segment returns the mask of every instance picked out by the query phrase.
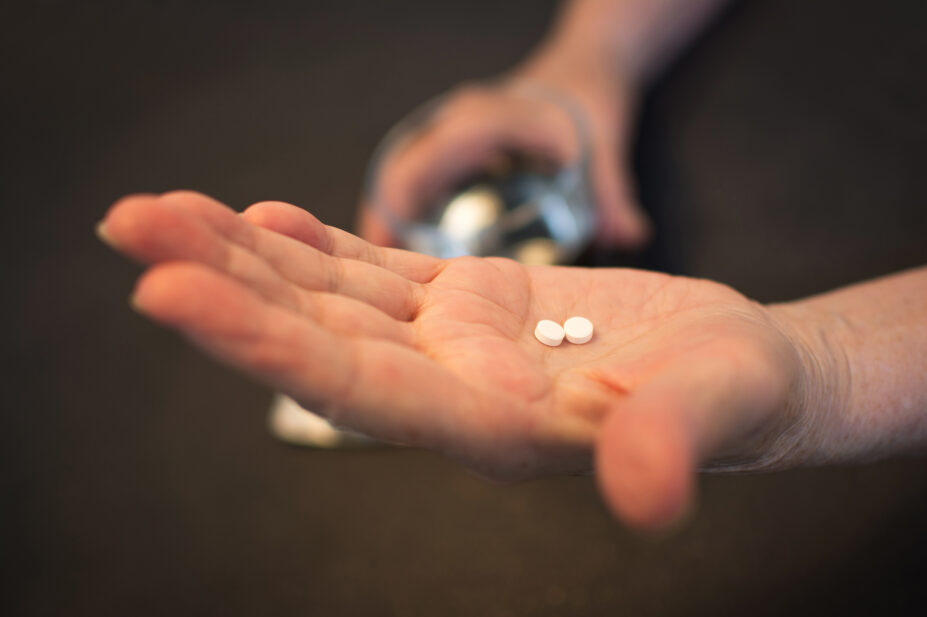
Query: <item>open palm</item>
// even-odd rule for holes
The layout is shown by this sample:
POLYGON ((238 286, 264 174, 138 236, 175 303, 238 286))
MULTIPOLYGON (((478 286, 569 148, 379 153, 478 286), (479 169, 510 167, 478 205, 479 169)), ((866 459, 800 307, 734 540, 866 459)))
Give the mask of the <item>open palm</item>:
POLYGON ((442 451, 484 473, 501 478, 520 478, 547 472, 583 473, 593 469, 594 452, 607 499, 627 519, 640 524, 658 523, 678 514, 690 497, 692 469, 710 460, 749 465, 769 455, 775 440, 794 424, 788 410, 799 366, 796 350, 768 311, 720 284, 640 271, 522 266, 509 260, 465 258, 444 261, 404 251, 376 247, 348 233, 324 225, 300 208, 278 202, 259 203, 240 215, 208 197, 189 191, 155 196, 132 196, 115 204, 100 227, 102 237, 118 250, 152 265, 139 283, 133 301, 144 314, 183 333, 208 353, 255 376, 336 422, 378 438, 442 451), (538 319, 561 321, 576 314, 589 318, 597 327, 592 341, 583 345, 542 346, 532 335, 538 319))

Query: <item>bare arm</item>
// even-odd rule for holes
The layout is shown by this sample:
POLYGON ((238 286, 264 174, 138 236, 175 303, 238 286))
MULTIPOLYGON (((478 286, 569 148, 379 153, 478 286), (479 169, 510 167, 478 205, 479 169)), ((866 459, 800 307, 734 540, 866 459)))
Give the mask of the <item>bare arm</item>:
POLYGON ((529 59, 527 65, 540 71, 553 70, 571 73, 584 73, 598 81, 632 80, 635 84, 649 79, 680 51, 710 20, 728 0, 573 0, 564 5, 553 29, 529 59))
POLYGON ((797 444, 792 456, 799 462, 818 463, 867 460, 923 447, 927 441, 927 267, 921 267, 792 303, 772 307, 773 312, 785 316, 800 334, 806 353, 806 374, 815 379, 819 386, 807 389, 806 405, 809 418, 814 418, 814 427, 803 444, 797 444))

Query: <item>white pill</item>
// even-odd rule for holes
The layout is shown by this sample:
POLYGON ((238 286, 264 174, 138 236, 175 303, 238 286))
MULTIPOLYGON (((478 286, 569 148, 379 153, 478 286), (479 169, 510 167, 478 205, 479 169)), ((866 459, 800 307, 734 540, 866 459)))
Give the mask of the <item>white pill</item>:
POLYGON ((564 330, 559 323, 549 320, 540 320, 536 326, 535 333, 536 338, 542 343, 549 346, 556 346, 560 345, 564 337, 564 330))
POLYGON ((593 332, 593 325, 591 321, 583 317, 570 317, 563 325, 563 330, 568 341, 575 344, 582 344, 587 342, 592 338, 593 332))

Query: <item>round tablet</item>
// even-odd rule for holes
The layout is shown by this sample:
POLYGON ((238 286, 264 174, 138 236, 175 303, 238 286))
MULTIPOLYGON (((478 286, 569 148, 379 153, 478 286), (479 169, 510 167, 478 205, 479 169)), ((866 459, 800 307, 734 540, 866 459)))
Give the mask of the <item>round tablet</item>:
POLYGON ((564 329, 556 322, 549 320, 540 320, 536 326, 535 333, 536 338, 542 343, 549 346, 556 346, 560 345, 564 337, 564 329))
POLYGON ((583 317, 570 317, 563 325, 563 330, 568 341, 575 344, 582 344, 587 342, 592 338, 593 332, 593 325, 591 321, 583 317))

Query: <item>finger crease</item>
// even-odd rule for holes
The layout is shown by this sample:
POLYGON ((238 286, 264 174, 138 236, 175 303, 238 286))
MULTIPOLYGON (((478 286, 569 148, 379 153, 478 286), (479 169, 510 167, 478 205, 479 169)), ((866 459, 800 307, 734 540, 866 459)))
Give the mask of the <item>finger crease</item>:
POLYGON ((433 283, 444 271, 448 266, 451 262, 448 260, 441 260, 435 267, 434 271, 429 278, 421 284, 426 285, 433 283))
POLYGON ((339 407, 353 407, 358 385, 363 381, 357 378, 360 373, 358 365, 360 356, 358 347, 355 340, 349 339, 342 347, 348 355, 347 360, 347 366, 346 370, 342 371, 343 382, 340 386, 336 395, 336 399, 339 407))
POLYGON ((329 255, 333 255, 335 243, 333 228, 327 225, 323 225, 324 232, 321 238, 325 246, 319 249, 329 255))
POLYGON ((327 285, 327 291, 339 294, 344 284, 345 273, 344 275, 344 266, 340 259, 325 255, 331 263, 331 267, 327 268, 328 274, 326 283, 327 285))

